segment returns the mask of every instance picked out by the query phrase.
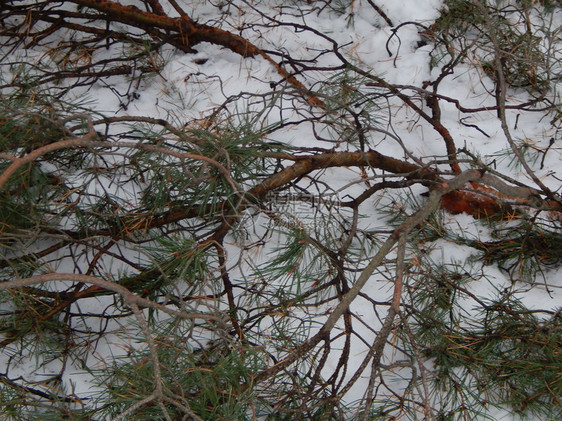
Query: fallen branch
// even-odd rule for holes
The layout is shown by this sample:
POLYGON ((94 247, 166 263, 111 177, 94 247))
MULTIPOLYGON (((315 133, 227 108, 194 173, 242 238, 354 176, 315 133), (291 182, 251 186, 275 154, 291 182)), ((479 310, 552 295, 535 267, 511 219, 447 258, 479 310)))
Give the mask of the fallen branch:
MULTIPOLYGON (((475 182, 482 178, 481 172, 477 170, 468 170, 458 175, 453 179, 434 185, 427 201, 418 211, 408 218, 398 227, 392 233, 389 237, 381 246, 376 254, 361 273, 357 280, 330 315, 320 330, 316 334, 305 341, 297 348, 289 353, 287 357, 276 364, 264 370, 256 377, 255 382, 261 382, 273 376, 293 363, 310 351, 321 341, 327 338, 339 319, 349 307, 359 294, 375 270, 379 267, 398 241, 405 236, 416 226, 424 222, 428 216, 440 206, 443 195, 455 190, 470 182, 475 182)), ((385 327, 391 325, 400 306, 401 288, 401 282, 396 282, 393 297, 393 302, 384 323, 385 327)))

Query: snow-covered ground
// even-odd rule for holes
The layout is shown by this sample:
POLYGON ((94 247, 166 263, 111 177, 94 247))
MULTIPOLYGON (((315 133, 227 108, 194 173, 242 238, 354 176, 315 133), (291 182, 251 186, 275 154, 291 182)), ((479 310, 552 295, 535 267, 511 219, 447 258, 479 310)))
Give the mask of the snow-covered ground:
MULTIPOLYGON (((230 10, 223 23, 223 29, 236 33, 236 28, 247 28, 239 33, 264 50, 281 52, 295 59, 307 59, 319 55, 311 66, 318 68, 296 75, 305 86, 315 89, 327 80, 341 74, 341 70, 318 70, 341 64, 330 41, 318 34, 323 34, 339 44, 339 54, 364 71, 381 77, 388 83, 422 88, 424 82, 439 77, 443 65, 430 66, 435 54, 432 43, 421 45, 420 27, 412 22, 428 27, 439 15, 441 0, 392 0, 337 2, 347 5, 340 14, 317 1, 223 1, 230 10), (395 33, 371 4, 377 5, 399 29, 395 33), (301 30, 298 26, 272 24, 267 17, 286 23, 306 26, 315 30, 301 30), (300 10, 314 9, 309 13, 296 13, 300 10)), ((106 116, 150 116, 184 122, 207 118, 217 107, 239 94, 239 99, 228 104, 230 108, 259 110, 263 104, 256 100, 249 105, 251 95, 270 92, 273 85, 286 86, 276 68, 263 57, 246 58, 218 46, 204 43, 195 46, 197 53, 187 54, 168 46, 162 48, 158 57, 164 64, 158 73, 142 81, 136 90, 137 96, 124 108, 122 95, 130 89, 130 82, 123 77, 113 78, 110 87, 100 83, 76 91, 76 96, 88 100, 92 109, 106 116)), ((396 159, 408 159, 407 152, 428 164, 447 155, 442 137, 413 110, 396 97, 390 97, 385 105, 381 103, 373 120, 378 126, 367 134, 369 147, 396 159)), ((465 148, 486 163, 493 163, 496 171, 533 187, 533 182, 511 153, 495 110, 463 113, 451 102, 441 101, 441 122, 450 132, 458 148, 465 148)), ((484 265, 482 277, 467 284, 466 289, 480 297, 491 297, 508 288, 530 309, 558 310, 562 303, 562 268, 545 270, 531 283, 515 283, 494 264, 484 265)), ((514 139, 529 141, 539 152, 548 149, 543 162, 533 162, 533 168, 538 178, 553 191, 560 190, 562 153, 559 135, 546 113, 507 110, 507 123, 514 139), (550 139, 556 140, 550 148, 550 139)), ((457 99, 466 108, 494 107, 494 82, 483 73, 475 58, 459 64, 439 85, 439 95, 457 99)), ((245 241, 232 238, 226 267, 234 268, 231 276, 242 279, 252 273, 252 267, 265 264, 283 236, 270 235, 267 244, 247 251, 244 247, 265 233, 255 220, 256 229, 245 241)), ((317 129, 311 122, 289 125, 268 135, 267 139, 304 147, 318 147, 342 151, 351 148, 344 143, 319 140, 317 129)), ((358 228, 366 231, 389 230, 389 214, 379 210, 378 205, 401 206, 410 214, 417 204, 400 204, 394 193, 381 191, 362 205, 358 228)), ((426 244, 426 259, 436 266, 469 266, 475 254, 474 248, 456 243, 448 238, 426 244)), ((127 355, 138 345, 117 322, 113 328, 123 330, 98 342, 89 359, 92 369, 100 369, 114 358, 127 355)), ((327 169, 320 177, 330 187, 331 195, 343 201, 364 191, 362 175, 356 167, 327 169)), ((489 225, 466 214, 452 215, 444 213, 441 222, 443 228, 464 238, 485 241, 492 239, 489 225)), ((61 372, 60 362, 56 361, 36 368, 34 360, 14 358, 9 363, 11 378, 40 379, 61 372)), ((296 108, 281 101, 262 117, 256 126, 265 126, 311 118, 317 111, 296 108)), ((215 24, 224 11, 210 1, 177 1, 201 23, 215 24)), ((92 377, 80 367, 65 370, 62 381, 79 396, 92 392, 92 377)), ((384 273, 375 273, 361 292, 382 302, 392 297, 393 285, 384 273)), ((354 337, 347 377, 351 376, 361 363, 376 335, 366 327, 362 337, 366 343, 354 337)), ((370 329, 379 330, 383 318, 376 320, 370 301, 359 297, 350 308, 370 329)), ((344 397, 350 402, 361 400, 369 381, 369 368, 344 397)), ((311 221, 307 204, 292 208, 293 214, 281 218, 311 221)), ((528 101, 528 93, 521 89, 508 91, 508 105, 528 101)), ((322 372, 328 376, 338 363, 337 345, 344 346, 342 341, 333 343, 334 351, 322 372)), ((410 200, 423 201, 427 187, 415 185, 410 188, 410 200)), ((92 298, 80 302, 80 310, 99 309, 100 299, 92 298)), ((385 357, 385 364, 390 365, 403 357, 394 347, 385 357)), ((511 420, 515 417, 508 408, 493 414, 498 420, 511 420)), ((554 29, 562 24, 562 12, 559 8, 552 16, 554 29)), ((144 253, 128 249, 127 256, 148 259, 144 253)), ((171 5, 163 1, 164 10, 172 16, 178 15, 171 5)), ((466 295, 465 310, 470 312, 475 303, 466 295)), ((409 385, 397 368, 395 381, 409 385)), ((99 50, 95 60, 116 52, 99 50)), ((0 359, 1 367, 7 367, 9 352, 0 359)), ((423 101, 414 99, 417 106, 430 113, 423 101)), ((323 221, 314 221, 309 224, 321 230, 323 221)), ((31 50, 25 53, 30 61, 37 58, 31 50)), ((414 89, 404 89, 405 94, 414 95, 414 89)), ((342 85, 335 84, 330 90, 342 89, 342 85)), ((451 170, 446 164, 439 167, 444 171, 451 170)), ((64 273, 64 264, 55 269, 64 273)), ((509 227, 512 221, 506 221, 502 227, 509 227)), ((107 190, 114 188, 108 180, 107 190)))

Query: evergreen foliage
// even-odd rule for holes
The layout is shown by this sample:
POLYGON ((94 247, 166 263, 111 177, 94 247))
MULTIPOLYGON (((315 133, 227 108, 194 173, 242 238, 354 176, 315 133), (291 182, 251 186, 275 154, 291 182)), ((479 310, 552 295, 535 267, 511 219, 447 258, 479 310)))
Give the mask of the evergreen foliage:
MULTIPOLYGON (((562 198, 542 182, 560 177, 554 173, 537 175, 558 145, 560 125, 560 40, 554 17, 561 5, 550 1, 446 1, 432 26, 408 22, 391 28, 391 40, 407 25, 415 25, 431 48, 435 77, 421 87, 392 84, 327 35, 300 23, 310 14, 347 17, 352 26, 357 1, 285 1, 165 3, 182 17, 167 16, 159 1, 112 2, 43 0, 34 2, 5 1, 0 7, 0 345, 0 418, 8 420, 194 420, 492 419, 493 408, 505 408, 527 419, 562 419, 562 315, 560 309, 526 307, 520 294, 540 287, 552 294, 549 275, 560 270, 562 259, 562 198), (204 42, 242 56, 267 61, 279 78, 264 82, 265 91, 229 93, 211 109, 200 110, 198 101, 163 76, 169 59, 180 52, 192 59, 195 47, 204 42), (490 155, 456 154, 464 139, 449 132, 440 118, 444 103, 455 103, 460 113, 496 112, 507 142, 490 155), (493 105, 467 109, 457 100, 440 94, 440 83, 459 70, 477 69, 493 105), (305 58, 252 45, 250 31, 266 44, 269 32, 284 27, 316 36, 329 45, 305 58), (395 129, 398 112, 408 113, 406 133, 423 124, 441 137, 439 156, 417 156, 395 129), (505 115, 507 109, 522 115, 538 112, 546 122, 544 140, 512 139, 505 115), (157 115, 135 116, 131 107, 142 106, 140 94, 152 84, 162 86, 157 115), (99 88, 114 93, 118 113, 102 111, 88 97, 99 88), (466 212, 483 237, 466 232, 450 213, 466 212), (468 258, 453 262, 442 258, 449 247, 463 250, 468 258), (525 104, 505 103, 505 92, 524 93, 525 104), (244 28, 233 29, 245 14, 256 13, 244 28), (506 172, 525 171, 525 185, 506 172), (300 18, 280 24, 277 12, 300 18), (402 152, 389 157, 382 152, 389 147, 402 152), (510 284, 499 284, 497 273, 506 275, 510 284), (445 206, 453 193, 457 208, 445 206), (85 381, 74 383, 76 371, 85 381)), ((194 83, 223 89, 221 77, 195 72, 184 77, 187 92, 194 83)), ((368 2, 384 23, 391 21, 374 2, 368 2)))

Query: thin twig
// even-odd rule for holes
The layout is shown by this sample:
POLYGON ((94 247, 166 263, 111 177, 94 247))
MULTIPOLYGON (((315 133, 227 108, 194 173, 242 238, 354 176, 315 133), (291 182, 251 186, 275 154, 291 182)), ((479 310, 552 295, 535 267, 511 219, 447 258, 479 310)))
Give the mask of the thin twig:
POLYGON ((488 31, 489 36, 494 48, 494 59, 497 77, 497 94, 496 99, 498 110, 498 116, 500 120, 502 129, 507 141, 524 169, 531 178, 549 198, 559 203, 562 203, 562 199, 548 188, 538 177, 528 164, 522 151, 516 144, 512 136, 507 123, 506 114, 506 98, 507 84, 505 79, 504 66, 502 61, 503 53, 499 43, 497 34, 490 15, 487 8, 478 0, 475 3, 481 11, 485 19, 484 23, 488 31))

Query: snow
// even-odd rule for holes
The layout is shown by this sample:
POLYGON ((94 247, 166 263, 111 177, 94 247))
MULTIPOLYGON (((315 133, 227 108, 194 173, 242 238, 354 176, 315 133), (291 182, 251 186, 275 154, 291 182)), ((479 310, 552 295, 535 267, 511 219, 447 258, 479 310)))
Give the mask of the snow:
MULTIPOLYGON (((135 98, 123 109, 123 100, 102 84, 97 84, 86 92, 98 111, 108 116, 131 115, 165 118, 173 115, 179 122, 202 118, 228 98, 245 92, 260 93, 270 92, 270 82, 282 79, 274 67, 262 57, 247 59, 220 47, 204 43, 196 46, 197 54, 185 54, 167 47, 157 59, 166 62, 159 74, 141 82, 135 98)), ((438 77, 440 68, 430 69, 431 45, 418 47, 418 27, 408 23, 392 37, 389 47, 393 57, 388 56, 385 45, 393 32, 365 0, 355 0, 353 15, 324 12, 295 16, 284 16, 281 8, 275 18, 287 22, 305 23, 340 43, 348 59, 391 83, 421 87, 423 81, 438 77)), ((527 184, 533 183, 523 169, 514 165, 513 157, 502 154, 508 145, 494 110, 463 115, 453 104, 442 101, 442 120, 460 147, 464 146, 488 163, 494 162, 495 169, 527 184), (463 125, 461 120, 476 126, 481 130, 463 125)), ((394 133, 410 152, 428 162, 434 157, 445 157, 443 141, 435 131, 398 100, 391 99, 389 105, 394 133)), ((308 58, 331 45, 310 31, 297 31, 291 26, 264 29, 263 35, 257 28, 243 32, 254 44, 267 49, 289 52, 293 57, 308 58)), ((464 107, 481 107, 494 104, 487 91, 492 90, 493 82, 468 63, 457 66, 454 73, 440 84, 439 94, 460 100, 464 107)), ((438 0, 378 0, 377 4, 395 24, 415 22, 428 26, 438 15, 442 2, 438 0)), ((516 140, 528 140, 543 150, 556 134, 542 113, 508 112, 508 122, 516 140)), ((548 270, 536 287, 525 286, 518 295, 529 308, 557 309, 562 301, 562 270, 548 270)), ((472 248, 440 239, 428 245, 430 258, 438 265, 461 265, 469 261, 474 252, 472 248)), ((360 191, 361 175, 355 168, 333 168, 324 171, 323 176, 341 200, 360 191)), ((488 225, 467 215, 444 215, 444 225, 466 238, 486 241, 492 239, 488 225)), ((539 177, 550 189, 559 190, 562 149, 555 145, 548 153, 541 169, 536 162, 532 165, 539 177)), ((486 267, 486 276, 469 287, 477 295, 493 295, 503 288, 521 288, 512 285, 503 271, 492 265, 486 267)), ((313 144, 312 126, 298 125, 271 134, 270 138, 300 146, 332 147, 329 141, 313 144)), ((100 342, 95 350, 94 367, 102 367, 104 362, 125 354, 139 345, 125 342, 124 335, 115 335, 115 343, 100 342)), ((361 207, 367 216, 359 221, 364 230, 388 228, 383 216, 372 210, 380 203, 392 203, 388 192, 382 192, 361 207)), ((387 155, 403 160, 405 152, 396 140, 372 130, 369 145, 387 155)), ((381 301, 392 294, 391 285, 379 274, 375 274, 363 291, 381 301)), ((233 13, 232 26, 245 21, 259 22, 261 18, 250 2, 239 2, 238 8, 246 13, 233 13)), ((241 278, 251 275, 251 264, 256 265, 268 259, 270 245, 254 249, 243 273, 233 273, 241 278)), ((89 391, 91 378, 80 369, 62 379, 75 385, 77 394, 89 391)), ((177 2, 188 6, 203 21, 213 22, 218 11, 210 5, 201 6, 195 2, 177 2)), ((299 111, 288 107, 269 117, 268 122, 300 120, 299 111)), ((351 402, 361 398, 368 380, 367 373, 352 389, 346 398, 351 402)), ((228 252, 228 266, 237 265, 242 255, 241 244, 233 241, 228 252)), ((354 338, 352 365, 358 366, 367 348, 354 338)), ((373 317, 367 301, 361 299, 354 302, 352 309, 361 318, 363 314, 373 317)), ((23 362, 11 367, 10 376, 28 375, 33 362, 23 362)), ((310 86, 330 74, 317 72, 302 75, 301 80, 310 86)), ((60 367, 47 365, 35 371, 37 378, 58 373, 60 367)), ((111 86, 122 95, 130 90, 130 82, 123 78, 111 86)), ((326 66, 339 64, 334 55, 323 55, 317 64, 326 66)), ((91 299, 80 304, 82 308, 98 307, 104 300, 91 299)), ((525 92, 514 92, 509 104, 527 100, 525 92)), ((513 420, 515 415, 498 411, 497 420, 513 420)), ((324 370, 328 373, 337 363, 337 351, 324 370)), ((299 218, 308 211, 305 206, 294 211, 299 218)), ((366 330, 363 338, 372 343, 375 336, 366 330)), ((386 364, 399 360, 400 355, 389 355, 386 364)), ((413 186, 413 198, 426 188, 413 186)), ((108 181, 104 189, 117 194, 108 181)), ((247 106, 241 98, 238 104, 242 109, 247 106)), ((380 326, 370 321, 369 326, 375 329, 380 326)), ((429 112, 420 100, 415 103, 429 112)), ((167 5, 167 11, 174 15, 175 11, 167 5)), ((269 10, 261 1, 262 10, 269 10)))

